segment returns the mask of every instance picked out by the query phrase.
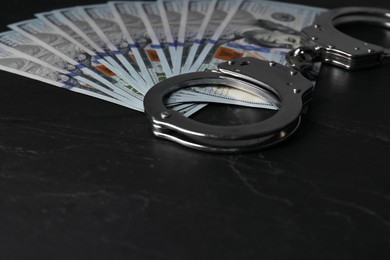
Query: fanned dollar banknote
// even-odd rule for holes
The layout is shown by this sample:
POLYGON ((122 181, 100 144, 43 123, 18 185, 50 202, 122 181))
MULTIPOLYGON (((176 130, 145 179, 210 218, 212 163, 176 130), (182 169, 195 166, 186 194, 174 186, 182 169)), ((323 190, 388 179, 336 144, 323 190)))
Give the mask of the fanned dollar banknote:
MULTIPOLYGON (((12 73, 100 99, 138 111, 143 111, 143 97, 155 84, 170 77, 190 72, 215 70, 219 63, 243 57, 253 57, 285 64, 285 56, 288 51, 301 45, 301 29, 313 23, 315 17, 325 10, 320 8, 270 1, 248 0, 159 0, 155 1, 116 1, 88 6, 66 7, 62 9, 39 13, 30 19, 9 25, 10 31, 0 32, 0 70, 12 73)), ((210 103, 218 103, 274 110, 279 109, 268 95, 261 96, 230 87, 210 85, 200 87, 195 86, 178 91, 169 96, 166 101, 166 106, 189 116, 200 110, 210 103)))

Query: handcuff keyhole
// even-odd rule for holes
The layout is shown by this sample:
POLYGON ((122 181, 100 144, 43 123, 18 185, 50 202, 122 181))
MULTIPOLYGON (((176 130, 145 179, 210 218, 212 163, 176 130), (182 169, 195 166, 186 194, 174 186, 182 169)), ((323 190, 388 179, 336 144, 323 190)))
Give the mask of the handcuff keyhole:
POLYGON ((245 66, 250 65, 250 61, 245 61, 241 62, 240 66, 245 66))

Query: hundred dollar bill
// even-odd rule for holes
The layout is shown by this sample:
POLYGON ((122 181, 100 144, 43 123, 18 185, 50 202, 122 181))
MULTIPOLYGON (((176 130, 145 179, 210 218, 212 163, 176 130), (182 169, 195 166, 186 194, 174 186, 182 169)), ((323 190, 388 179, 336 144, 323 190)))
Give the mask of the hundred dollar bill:
MULTIPOLYGON (((186 33, 185 37, 186 45, 184 50, 183 57, 184 64, 181 70, 182 73, 187 73, 192 65, 193 62, 198 52, 199 47, 203 42, 203 37, 209 22, 214 12, 218 0, 204 0, 202 1, 190 0, 189 5, 189 11, 188 15, 186 33)), ((219 17, 217 14, 215 17, 219 17)))
MULTIPOLYGON (((54 65, 64 68, 66 66, 67 68, 74 67, 73 73, 79 72, 83 72, 84 76, 88 74, 93 81, 94 78, 99 79, 96 75, 92 73, 87 66, 83 67, 77 66, 75 59, 79 60, 81 56, 85 65, 89 65, 89 63, 93 63, 93 57, 88 57, 87 53, 77 53, 80 49, 86 50, 83 45, 78 44, 74 38, 69 38, 72 33, 69 35, 64 32, 59 30, 51 31, 48 29, 43 30, 40 34, 49 33, 50 39, 57 38, 53 37, 54 33, 57 37, 57 34, 64 38, 63 41, 56 42, 56 45, 52 45, 52 41, 47 43, 44 41, 34 33, 32 33, 32 28, 26 30, 31 34, 23 34, 24 38, 30 39, 30 46, 34 41, 35 47, 39 47, 46 46, 42 49, 50 48, 51 55, 41 53, 40 58, 52 56, 50 57, 52 58, 45 61, 58 62, 54 65), (69 46, 60 45, 59 42, 63 44, 65 42, 71 42, 69 46), (85 63, 85 59, 90 62, 85 63), (52 55, 54 51, 56 55, 52 55), (54 60, 53 57, 57 57, 54 60)), ((46 26, 45 20, 49 20, 50 22, 62 27, 61 29, 68 28, 66 29, 69 33, 69 27, 63 25, 51 15, 47 14, 36 15, 44 18, 36 21, 38 24, 43 22, 44 25, 35 25, 35 27, 42 28, 46 26)), ((126 96, 122 93, 123 97, 119 97, 119 99, 125 100, 130 103, 137 110, 143 110, 142 95, 138 95, 136 99, 126 96)), ((107 89, 105 93, 117 96, 118 94, 112 89, 107 89)), ((22 32, 19 27, 15 29, 22 32)), ((23 36, 20 32, 19 36, 23 36)), ((30 25, 32 23, 26 23, 30 25)), ((25 22, 19 23, 24 24, 25 22)))
POLYGON ((229 1, 231 0, 219 0, 217 4, 211 19, 208 23, 205 36, 203 38, 203 47, 194 62, 191 66, 189 70, 191 72, 197 71, 202 64, 204 60, 213 47, 220 38, 221 35, 239 8, 243 0, 229 1))
POLYGON ((109 7, 106 4, 96 5, 81 7, 80 12, 86 19, 90 25, 108 48, 122 64, 142 89, 144 94, 153 84, 152 80, 149 74, 142 74, 141 69, 136 61, 133 57, 130 51, 129 46, 125 41, 122 33, 109 7))
POLYGON ((265 92, 260 95, 258 94, 256 95, 252 93, 242 90, 226 86, 217 86, 218 92, 212 87, 201 88, 199 87, 191 87, 187 89, 183 89, 174 93, 167 99, 166 104, 167 106, 171 106, 186 103, 196 103, 201 102, 227 104, 241 106, 274 110, 278 110, 278 104, 277 100, 270 95, 265 92))
MULTIPOLYGON (((271 98, 271 95, 264 94, 263 96, 258 96, 238 89, 227 87, 218 87, 218 92, 211 87, 207 88, 201 88, 193 87, 173 93, 168 99, 166 103, 167 107, 184 103, 197 102, 220 103, 231 104, 251 107, 271 109, 277 109, 277 102, 271 98), (267 102, 266 99, 271 99, 273 102, 267 102)), ((233 7, 237 9, 239 4, 235 6, 229 5, 229 3, 225 1, 220 1, 218 7, 217 5, 218 10, 213 12, 212 19, 205 25, 205 36, 214 34, 214 28, 221 28, 221 23, 226 26, 232 15, 228 16, 233 7)), ((193 31, 198 31, 201 19, 193 19, 195 23, 191 23, 193 31)), ((205 3, 210 4, 208 1, 203 3, 197 1, 192 4, 192 10, 199 10, 197 7, 205 3)), ((200 110, 195 105, 191 107, 196 110, 200 110)), ((191 37, 186 37, 188 42, 191 37)), ((209 10, 203 6, 204 10, 209 10)), ((193 11, 194 15, 198 13, 193 11)))
POLYGON ((153 81, 142 60, 137 60, 132 52, 130 44, 126 42, 126 41, 119 25, 109 6, 105 4, 95 5, 82 7, 85 13, 88 17, 88 20, 95 31, 105 43, 106 45, 117 58, 125 67, 132 76, 138 81, 143 83, 144 93, 151 87, 154 85, 153 81))
MULTIPOLYGON (((215 44, 214 48, 209 52, 199 70, 203 71, 216 69, 218 64, 225 61, 243 57, 252 57, 265 60, 271 60, 285 65, 285 56, 287 52, 296 47, 300 46, 301 40, 301 29, 311 24, 318 13, 324 11, 324 9, 305 6, 281 3, 269 1, 260 1, 248 0, 243 2, 215 44)), ((211 86, 207 88, 197 88, 192 90, 202 93, 214 96, 227 97, 237 97, 237 93, 230 88, 223 88, 215 86, 211 86)), ((279 106, 273 99, 264 99, 272 105, 279 106)))
MULTIPOLYGON (((233 5, 227 1, 189 1, 189 9, 185 39, 186 43, 189 43, 184 54, 187 63, 183 70, 189 70, 189 66, 194 59, 191 57, 202 45, 206 41, 198 39, 214 36, 216 28, 221 28, 222 23, 225 27, 232 16, 228 14, 231 12, 233 7, 237 9, 239 5, 233 5), (192 48, 190 54, 188 58, 188 49, 192 48), (215 10, 209 6, 217 8, 215 10)), ((180 91, 180 94, 176 93, 169 98, 167 104, 178 104, 182 99, 182 102, 199 102, 203 99, 204 102, 215 103, 221 103, 270 109, 277 109, 277 107, 271 103, 266 101, 267 95, 260 97, 238 89, 227 87, 222 87, 199 88, 195 87, 180 91), (219 91, 213 91, 214 89, 219 91)))
POLYGON ((235 15, 215 46, 206 58, 200 70, 211 70, 216 68, 218 63, 236 58, 247 57, 253 57, 265 60, 272 60, 285 65, 285 55, 292 49, 301 45, 301 29, 313 23, 314 17, 326 9, 297 5, 280 3, 269 1, 264 1, 260 2, 251 0, 247 0, 242 5, 235 15))
POLYGON ((270 1, 264 1, 246 0, 242 4, 233 17, 228 25, 220 36, 214 47, 205 58, 201 70, 210 70, 215 69, 218 63, 236 58, 247 57, 254 57, 266 60, 272 60, 285 65, 285 54, 294 48, 301 46, 301 30, 305 27, 312 24, 315 17, 326 9, 292 4, 288 4, 270 1))
POLYGON ((55 86, 66 89, 86 95, 90 96, 123 106, 131 108, 128 104, 119 100, 113 98, 109 96, 90 87, 88 84, 82 83, 71 77, 64 70, 64 73, 59 72, 50 68, 46 67, 25 58, 20 57, 6 50, 0 46, 0 70, 6 71, 15 74, 19 75, 36 80, 55 86))
MULTIPOLYGON (((110 73, 103 74, 92 65, 91 64, 92 62, 99 63, 93 60, 84 53, 80 55, 80 52, 74 44, 66 39, 52 28, 38 19, 34 19, 17 23, 15 24, 9 25, 10 28, 22 34, 43 46, 50 51, 55 53, 69 63, 75 66, 84 72, 84 74, 90 75, 113 91, 135 103, 140 102, 141 99, 138 91, 123 82, 116 81, 116 78, 109 77, 110 73)), ((112 73, 114 77, 116 75, 112 73)))
MULTIPOLYGON (((85 87, 84 91, 88 90, 94 92, 88 94, 101 99, 103 94, 103 99, 121 105, 125 104, 126 107, 131 108, 138 111, 142 111, 139 105, 135 107, 133 103, 123 100, 126 102, 115 102, 111 100, 111 97, 115 97, 120 99, 122 97, 102 87, 91 78, 84 74, 77 68, 71 64, 68 63, 60 57, 41 46, 37 44, 33 41, 17 32, 13 31, 0 33, 0 49, 11 53, 15 55, 19 58, 31 62, 28 64, 36 64, 35 68, 40 68, 40 71, 50 71, 50 73, 59 73, 63 79, 73 78, 85 87), (105 97, 110 97, 109 100, 105 97), (93 95, 97 93, 100 95, 93 95)), ((183 113, 188 111, 184 109, 191 106, 185 104, 177 108, 173 106, 173 109, 182 111, 183 113)), ((194 102, 198 101, 196 98, 194 102)))
MULTIPOLYGON (((112 97, 117 99, 126 101, 126 99, 105 87, 101 86, 95 79, 88 76, 75 66, 68 63, 60 57, 41 46, 30 39, 15 31, 8 31, 6 32, 0 33, 0 45, 3 49, 21 57, 28 59, 40 65, 57 71, 61 73, 65 73, 69 76, 74 78, 80 82, 87 84, 92 88, 112 97)), ((140 109, 136 108, 134 109, 138 110, 140 109)))
MULTIPOLYGON (((201 27, 203 21, 203 27, 205 28, 212 14, 212 12, 216 3, 216 0, 211 1, 207 0, 199 1, 175 1, 163 0, 159 2, 160 6, 163 1, 165 3, 164 7, 166 11, 165 14, 168 17, 175 17, 175 15, 168 15, 167 12, 171 14, 172 12, 177 13, 181 9, 181 16, 179 29, 177 33, 177 22, 171 20, 175 19, 168 20, 170 24, 169 29, 164 19, 164 12, 162 12, 161 16, 163 20, 163 24, 166 31, 170 30, 174 31, 173 35, 177 34, 176 52, 175 57, 173 60, 173 76, 185 72, 182 68, 187 60, 189 50, 195 40, 195 36, 201 37, 203 30, 201 27), (188 27, 191 29, 187 32, 188 27)), ((196 98, 191 90, 186 99, 183 99, 184 104, 179 105, 180 103, 172 102, 173 98, 177 93, 174 93, 169 99, 167 103, 168 106, 176 106, 172 109, 182 112, 185 116, 189 116, 195 113, 205 107, 206 103, 200 103, 203 97, 199 94, 196 98), (187 103, 191 101, 196 102, 195 104, 187 103)), ((191 64, 192 60, 188 60, 187 64, 191 64)), ((187 91, 181 91, 182 96, 187 91)), ((169 43, 169 37, 168 40, 168 45, 174 45, 169 43)))
POLYGON ((172 77, 172 65, 169 53, 168 55, 164 52, 166 44, 166 38, 164 32, 163 25, 158 8, 158 5, 154 2, 127 2, 126 4, 129 6, 133 5, 137 10, 139 16, 143 22, 146 28, 147 32, 151 42, 151 48, 155 49, 157 53, 164 71, 167 77, 172 77))
POLYGON ((143 62, 150 73, 155 84, 167 77, 160 62, 160 58, 156 50, 151 47, 151 41, 148 35, 147 29, 139 15, 136 6, 127 4, 127 2, 117 2, 109 2, 108 5, 116 19, 117 22, 121 29, 125 39, 130 46, 133 53, 138 63, 143 62))
POLYGON ((179 112, 183 114, 183 116, 188 117, 189 117, 196 113, 202 109, 207 106, 207 103, 198 103, 190 105, 187 104, 177 105, 172 109, 179 112))
POLYGON ((53 28, 56 32, 73 44, 79 52, 79 56, 89 56, 91 60, 91 65, 98 70, 108 76, 119 82, 123 81, 121 77, 117 76, 114 72, 116 68, 110 64, 103 56, 97 54, 93 49, 87 42, 60 19, 59 19, 51 12, 47 12, 43 13, 39 13, 34 15, 46 24, 53 28))
POLYGON ((53 12, 58 19, 69 27, 87 42, 93 49, 95 51, 106 60, 113 66, 116 73, 119 76, 134 88, 137 88, 137 83, 135 79, 121 66, 119 62, 115 60, 115 56, 108 48, 103 40, 98 35, 90 24, 88 18, 85 13, 81 7, 75 7, 73 8, 69 8, 57 10, 53 11, 53 12))
POLYGON ((159 0, 157 3, 159 8, 167 43, 173 66, 172 71, 173 75, 179 75, 181 70, 181 65, 184 45, 185 43, 185 35, 186 25, 188 16, 189 0, 159 0))
MULTIPOLYGON (((149 36, 150 31, 153 34, 149 23, 149 29, 146 21, 140 14, 140 7, 133 3, 127 2, 110 2, 107 4, 111 7, 113 15, 115 15, 118 22, 127 41, 131 45, 136 45, 140 51, 145 51, 143 56, 148 63, 147 67, 152 71, 151 75, 155 75, 154 79, 156 83, 160 81, 165 79, 167 76, 160 62, 161 50, 153 48, 152 40, 149 36), (158 52, 160 52, 160 57, 158 53, 158 52)), ((189 104, 185 104, 184 107, 193 107, 193 105, 189 104)), ((188 112, 189 115, 192 112, 188 112)))

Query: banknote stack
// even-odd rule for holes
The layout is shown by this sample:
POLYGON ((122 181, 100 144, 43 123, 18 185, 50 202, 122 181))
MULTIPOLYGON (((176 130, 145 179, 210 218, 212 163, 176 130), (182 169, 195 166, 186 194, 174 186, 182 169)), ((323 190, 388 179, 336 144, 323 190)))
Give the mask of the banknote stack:
MULTIPOLYGON (((35 14, 35 18, 9 25, 10 30, 0 34, 0 69, 117 104, 138 111, 143 111, 143 98, 147 91, 160 81, 176 75, 198 71, 210 71, 215 69, 218 63, 242 57, 251 57, 285 63, 284 57, 288 51, 300 45, 302 28, 311 24, 317 14, 325 9, 270 1, 248 0, 159 0, 145 2, 129 1, 74 7, 35 14)), ((193 87, 174 92, 166 101, 166 106, 189 116, 198 111, 209 103, 223 103, 267 109, 278 109, 264 97, 255 96, 233 88, 212 85, 204 87, 193 87)))

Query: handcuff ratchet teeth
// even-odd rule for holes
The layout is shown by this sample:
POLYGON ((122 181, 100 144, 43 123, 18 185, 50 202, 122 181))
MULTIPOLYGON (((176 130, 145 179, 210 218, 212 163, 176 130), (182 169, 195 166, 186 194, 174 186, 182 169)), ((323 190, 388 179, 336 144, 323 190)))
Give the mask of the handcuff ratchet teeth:
POLYGON ((310 101, 317 73, 315 63, 324 62, 350 70, 362 69, 383 64, 390 64, 390 50, 383 47, 367 43, 344 34, 337 29, 337 25, 353 22, 365 22, 390 28, 390 11, 385 9, 365 7, 347 7, 330 10, 319 15, 313 25, 303 29, 303 46, 289 52, 286 57, 289 67, 272 62, 264 61, 252 58, 243 58, 219 64, 218 69, 213 72, 198 72, 180 75, 165 80, 155 85, 146 95, 144 101, 145 112, 152 124, 153 132, 156 136, 170 140, 191 148, 213 152, 236 152, 249 151, 270 146, 283 141, 294 133, 300 124, 302 108, 310 101), (223 126, 211 125, 192 120, 175 111, 165 107, 164 101, 169 95, 177 90, 193 86, 209 86, 214 85, 224 85, 246 91, 256 95, 263 91, 267 91, 277 98, 279 110, 271 117, 263 121, 246 125, 232 126, 223 126))
POLYGON ((275 144, 289 137, 299 126, 302 108, 310 100, 313 87, 313 83, 295 71, 285 66, 275 63, 252 58, 243 58, 219 64, 217 72, 197 72, 176 76, 165 80, 155 85, 147 94, 144 100, 145 112, 152 124, 155 135, 195 149, 214 152, 231 152, 248 151, 265 147, 275 144), (225 126, 211 125, 189 119, 180 113, 165 107, 164 100, 171 93, 183 88, 194 86, 200 87, 214 85, 224 85, 246 91, 256 95, 263 91, 267 91, 274 95, 279 102, 279 109, 274 116, 263 121, 245 125, 225 126))

